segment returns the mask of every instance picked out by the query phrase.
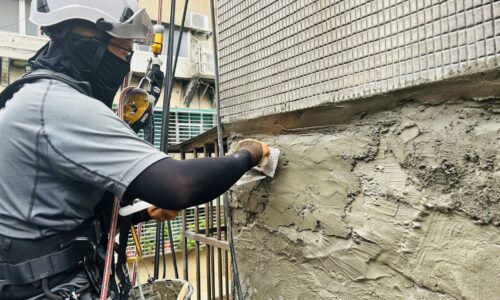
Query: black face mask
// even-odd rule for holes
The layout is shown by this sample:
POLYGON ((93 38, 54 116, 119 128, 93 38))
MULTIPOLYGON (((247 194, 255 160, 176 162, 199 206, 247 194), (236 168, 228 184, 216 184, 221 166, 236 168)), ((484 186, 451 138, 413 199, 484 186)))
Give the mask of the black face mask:
POLYGON ((101 47, 105 47, 108 42, 81 36, 73 33, 69 33, 67 38, 70 52, 69 58, 74 63, 79 64, 78 69, 82 78, 91 84, 94 98, 98 99, 111 108, 115 96, 119 88, 123 82, 124 77, 130 72, 130 61, 123 60, 106 50, 99 56, 103 57, 99 60, 98 51, 102 51, 101 47))

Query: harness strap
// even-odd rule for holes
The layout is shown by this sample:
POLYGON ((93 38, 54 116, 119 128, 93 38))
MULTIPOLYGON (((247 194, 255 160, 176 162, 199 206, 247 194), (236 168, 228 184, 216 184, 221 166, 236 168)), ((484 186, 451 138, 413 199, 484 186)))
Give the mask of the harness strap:
POLYGON ((117 255, 118 257, 115 268, 116 275, 120 282, 119 284, 121 296, 125 299, 128 295, 132 287, 127 269, 127 256, 126 251, 128 238, 131 226, 131 222, 130 218, 124 217, 120 217, 119 222, 120 222, 119 229, 119 244, 117 249, 117 255))
POLYGON ((3 90, 0 94, 0 109, 4 108, 7 101, 26 83, 30 83, 40 79, 52 79, 57 80, 66 84, 83 94, 90 96, 92 95, 92 90, 91 86, 88 82, 82 81, 77 81, 69 76, 65 74, 56 72, 51 70, 44 69, 40 69, 29 73, 27 73, 15 81, 3 90))
POLYGON ((14 284, 18 285, 31 283, 54 275, 83 264, 85 256, 95 250, 90 242, 86 243, 87 247, 81 245, 81 243, 74 243, 68 247, 57 252, 49 254, 17 264, 0 263, 0 286, 14 284))

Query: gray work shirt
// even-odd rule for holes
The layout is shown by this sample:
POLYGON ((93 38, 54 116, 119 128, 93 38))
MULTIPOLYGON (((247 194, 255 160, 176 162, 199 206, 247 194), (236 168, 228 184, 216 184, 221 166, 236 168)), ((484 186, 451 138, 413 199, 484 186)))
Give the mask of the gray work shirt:
POLYGON ((23 86, 7 103, 5 108, 0 111, 0 234, 13 238, 33 239, 77 228, 84 220, 92 217, 94 208, 99 202, 105 191, 109 191, 121 198, 129 184, 146 168, 167 156, 141 139, 102 102, 79 93, 69 86, 59 81, 44 79, 23 86))

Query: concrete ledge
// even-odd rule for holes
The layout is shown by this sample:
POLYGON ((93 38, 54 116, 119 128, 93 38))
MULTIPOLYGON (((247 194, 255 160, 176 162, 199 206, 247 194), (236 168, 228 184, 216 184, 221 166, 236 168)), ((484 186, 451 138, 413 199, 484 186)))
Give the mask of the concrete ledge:
POLYGON ((353 100, 328 103, 318 106, 256 118, 251 120, 234 120, 230 118, 224 118, 225 128, 232 133, 264 133, 277 134, 301 130, 314 129, 319 127, 345 123, 369 113, 379 111, 388 110, 397 106, 406 101, 413 100, 424 103, 436 104, 456 99, 472 99, 478 101, 500 97, 500 79, 499 70, 495 70, 438 82, 429 83, 384 94, 353 100))
POLYGON ((25 36, 18 34, 7 33, 5 32, 0 32, 0 57, 8 57, 15 60, 27 60, 35 54, 37 50, 41 48, 41 47, 50 40, 46 37, 39 37, 25 36))

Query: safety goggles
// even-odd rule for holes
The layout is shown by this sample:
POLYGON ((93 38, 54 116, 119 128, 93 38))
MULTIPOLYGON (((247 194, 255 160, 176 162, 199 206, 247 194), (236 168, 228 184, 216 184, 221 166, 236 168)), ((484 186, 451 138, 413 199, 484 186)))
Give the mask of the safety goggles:
POLYGON ((134 53, 134 52, 132 49, 126 48, 110 41, 106 41, 102 39, 96 37, 92 37, 84 36, 84 37, 92 40, 97 43, 107 43, 108 46, 112 46, 119 49, 124 52, 126 61, 130 62, 134 53))
POLYGON ((126 53, 126 59, 129 63, 130 62, 134 53, 135 52, 131 49, 125 48, 114 43, 110 42, 107 44, 117 48, 121 50, 125 53, 126 53))

